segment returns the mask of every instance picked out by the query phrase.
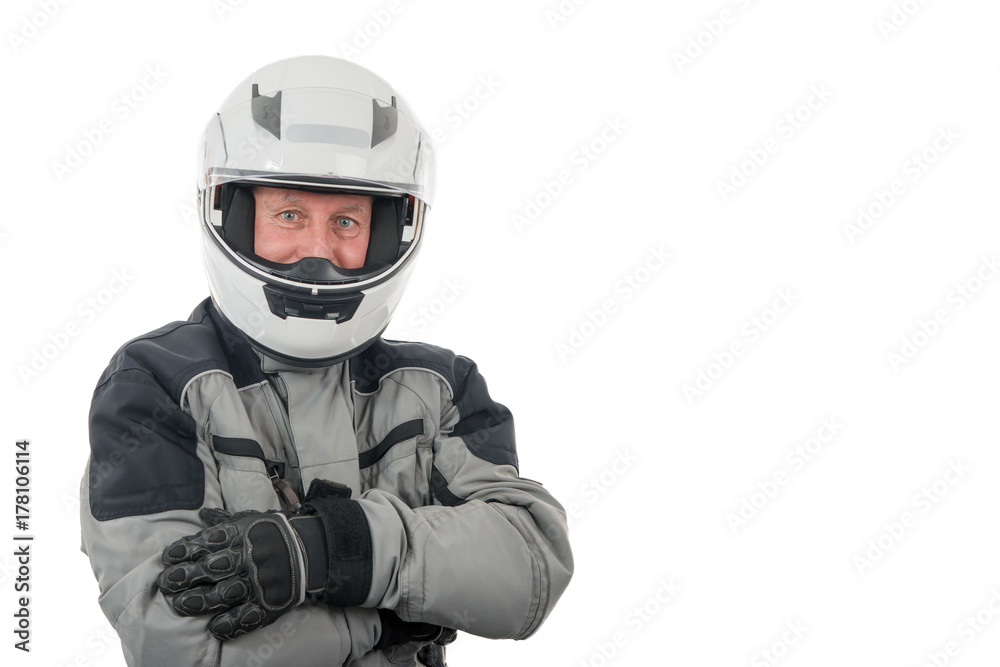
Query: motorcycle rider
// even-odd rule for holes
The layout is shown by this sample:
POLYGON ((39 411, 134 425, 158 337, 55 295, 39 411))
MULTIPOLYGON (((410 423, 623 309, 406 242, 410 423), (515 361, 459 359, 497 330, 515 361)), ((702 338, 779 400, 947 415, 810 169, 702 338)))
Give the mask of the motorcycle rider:
POLYGON ((91 454, 81 487, 82 544, 100 585, 100 606, 119 634, 129 665, 328 665, 443 664, 443 647, 458 630, 485 637, 524 639, 539 629, 573 574, 564 509, 539 483, 519 477, 511 412, 491 398, 474 362, 440 347, 382 339, 418 256, 433 195, 433 144, 398 93, 378 76, 346 60, 311 55, 280 61, 257 70, 234 89, 205 129, 198 192, 210 296, 190 316, 126 343, 114 357, 95 388, 90 416, 91 454))

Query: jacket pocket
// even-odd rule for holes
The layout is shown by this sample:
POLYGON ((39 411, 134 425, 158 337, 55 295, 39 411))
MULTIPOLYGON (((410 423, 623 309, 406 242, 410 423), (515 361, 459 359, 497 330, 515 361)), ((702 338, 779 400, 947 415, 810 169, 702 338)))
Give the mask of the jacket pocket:
POLYGON ((359 454, 359 466, 363 471, 382 460, 394 446, 424 433, 422 418, 416 418, 403 423, 394 428, 374 447, 359 454))
POLYGON ((429 489, 426 482, 432 454, 430 444, 421 440, 425 432, 424 420, 418 417, 401 423, 394 427, 374 446, 359 453, 358 460, 362 483, 362 492, 371 489, 380 489, 397 496, 412 507, 429 503, 429 489))

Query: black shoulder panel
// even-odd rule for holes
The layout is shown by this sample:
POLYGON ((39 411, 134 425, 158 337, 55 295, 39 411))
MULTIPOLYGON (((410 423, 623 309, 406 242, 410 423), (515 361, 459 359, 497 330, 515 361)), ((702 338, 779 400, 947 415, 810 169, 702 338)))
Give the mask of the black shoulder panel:
POLYGON ((101 379, 98 389, 120 372, 131 369, 143 369, 160 384, 167 395, 175 402, 179 402, 183 389, 191 378, 204 371, 218 369, 228 370, 228 365, 211 320, 202 302, 187 322, 174 322, 128 342, 115 355, 101 379))
POLYGON ((360 353, 350 359, 350 374, 357 390, 363 393, 370 393, 376 390, 382 378, 395 370, 406 367, 426 368, 444 376, 454 391, 456 384, 454 365, 457 357, 454 353, 446 349, 422 343, 391 341, 379 338, 360 353))
POLYGON ((368 393, 375 391, 384 376, 397 369, 407 367, 425 368, 441 374, 451 385, 454 405, 459 409, 460 420, 453 429, 452 435, 461 437, 471 452, 480 459, 499 465, 518 466, 512 415, 506 407, 492 400, 488 393, 485 379, 480 375, 474 362, 443 348, 421 343, 390 341, 380 339, 350 361, 351 377, 358 391, 368 393))
POLYGON ((515 442, 515 434, 512 414, 505 406, 492 400, 488 392, 486 381, 479 373, 476 365, 466 358, 458 356, 464 371, 459 389, 455 393, 454 402, 459 411, 461 419, 454 427, 451 435, 461 437, 471 452, 479 458, 498 465, 512 465, 516 470, 518 463, 515 442))
POLYGON ((98 387, 91 406, 90 419, 91 456, 89 480, 91 514, 99 520, 149 514, 174 509, 196 509, 201 506, 204 496, 204 469, 196 454, 197 441, 194 418, 182 411, 152 375, 138 368, 127 368, 117 372, 98 387))
POLYGON ((260 360, 242 332, 232 325, 215 307, 210 299, 202 302, 215 326, 217 340, 221 343, 222 349, 228 362, 229 370, 237 387, 241 388, 264 381, 266 377, 260 366, 260 360))
POLYGON ((207 299, 192 314, 188 321, 171 323, 125 344, 116 354, 102 375, 93 397, 90 414, 91 461, 89 482, 91 512, 99 520, 147 514, 174 509, 196 509, 202 504, 204 493, 204 469, 196 454, 197 438, 194 420, 179 407, 181 393, 191 378, 208 370, 218 369, 230 372, 230 358, 239 356, 239 350, 225 349, 209 311, 210 305, 207 299))

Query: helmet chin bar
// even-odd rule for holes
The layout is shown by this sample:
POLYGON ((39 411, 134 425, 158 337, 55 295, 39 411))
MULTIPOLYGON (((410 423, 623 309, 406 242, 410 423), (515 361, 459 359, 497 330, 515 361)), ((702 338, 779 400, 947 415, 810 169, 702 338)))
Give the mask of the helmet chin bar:
POLYGON ((318 283, 341 282, 352 278, 359 280, 376 275, 391 267, 390 263, 367 264, 363 267, 356 269, 347 269, 339 267, 326 258, 314 257, 307 257, 292 263, 282 263, 272 262, 257 255, 248 255, 240 253, 243 258, 268 272, 286 278, 308 283, 318 283))
POLYGON ((361 345, 347 352, 327 357, 315 359, 307 359, 289 355, 264 345, 244 335, 244 337, 253 348, 262 354, 284 364, 302 368, 313 368, 333 365, 347 360, 357 355, 372 345, 384 332, 385 326, 381 331, 361 345))
POLYGON ((342 353, 320 358, 304 358, 281 352, 261 343, 241 330, 213 303, 210 309, 210 313, 218 326, 226 331, 226 336, 232 336, 245 341, 256 351, 279 362, 292 366, 303 368, 313 368, 331 365, 342 362, 356 355, 374 343, 384 332, 385 326, 374 336, 359 346, 342 353))
POLYGON ((334 321, 339 324, 348 321, 353 317, 364 298, 364 294, 360 292, 332 295, 315 296, 265 284, 262 288, 271 312, 280 318, 294 317, 334 321))

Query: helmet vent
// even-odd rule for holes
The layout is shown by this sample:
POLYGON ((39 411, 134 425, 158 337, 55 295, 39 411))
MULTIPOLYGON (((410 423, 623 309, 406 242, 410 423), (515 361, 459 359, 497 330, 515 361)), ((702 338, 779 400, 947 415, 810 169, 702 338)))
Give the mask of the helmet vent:
POLYGON ((264 285, 263 290, 272 313, 285 320, 288 316, 308 319, 331 320, 340 323, 346 322, 352 318, 364 297, 364 293, 357 293, 333 297, 310 298, 304 295, 300 297, 284 293, 270 286, 264 285))
POLYGON ((396 97, 392 96, 390 106, 382 107, 376 99, 372 98, 373 110, 372 133, 370 147, 374 147, 392 136, 396 131, 398 123, 398 117, 396 105, 396 97))
POLYGON ((259 94, 258 84, 254 83, 252 87, 251 112, 254 122, 280 140, 281 91, 276 92, 271 98, 259 94))

